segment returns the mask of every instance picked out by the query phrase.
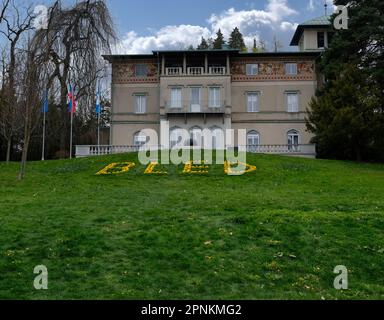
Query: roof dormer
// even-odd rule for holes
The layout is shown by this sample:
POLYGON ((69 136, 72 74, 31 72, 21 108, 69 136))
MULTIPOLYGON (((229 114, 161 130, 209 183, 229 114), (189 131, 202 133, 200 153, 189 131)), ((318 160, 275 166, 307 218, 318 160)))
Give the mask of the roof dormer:
POLYGON ((290 46, 298 46, 300 51, 319 51, 323 50, 328 47, 332 36, 332 27, 331 23, 330 16, 323 16, 308 21, 298 26, 291 42, 290 46))

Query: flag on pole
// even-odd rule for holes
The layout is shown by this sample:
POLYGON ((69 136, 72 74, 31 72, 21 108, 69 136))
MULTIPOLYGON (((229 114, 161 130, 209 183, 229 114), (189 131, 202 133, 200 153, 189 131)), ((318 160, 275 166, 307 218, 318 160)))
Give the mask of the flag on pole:
POLYGON ((72 85, 69 85, 68 95, 67 99, 68 105, 68 112, 73 113, 71 114, 76 113, 76 109, 77 105, 76 99, 72 85))
POLYGON ((48 113, 49 108, 48 101, 48 90, 46 90, 43 100, 42 111, 42 113, 48 113))
POLYGON ((99 87, 96 95, 96 114, 98 114, 98 116, 101 112, 101 100, 100 93, 100 89, 99 87))

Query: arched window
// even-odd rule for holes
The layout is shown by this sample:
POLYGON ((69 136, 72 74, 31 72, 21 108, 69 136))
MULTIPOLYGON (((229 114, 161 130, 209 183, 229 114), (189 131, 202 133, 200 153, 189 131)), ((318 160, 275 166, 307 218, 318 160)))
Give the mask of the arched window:
POLYGON ((256 131, 250 131, 247 135, 247 148, 249 152, 256 152, 259 150, 260 142, 260 134, 256 131))
POLYGON ((145 134, 141 132, 136 132, 134 136, 134 146, 136 147, 140 147, 144 145, 147 142, 148 138, 145 134))
POLYGON ((225 148, 225 141, 224 132, 221 128, 217 127, 213 127, 211 128, 212 140, 212 149, 217 150, 215 149, 220 149, 220 150, 225 148))
POLYGON ((193 146, 198 147, 202 146, 202 129, 198 127, 194 127, 190 129, 190 146, 193 146))
POLYGON ((298 131, 294 130, 290 130, 289 132, 288 130, 287 136, 288 150, 291 151, 297 151, 299 150, 300 140, 300 135, 298 131))
POLYGON ((182 140, 182 133, 181 131, 182 129, 178 127, 175 127, 170 130, 170 147, 172 148, 178 143, 182 140))

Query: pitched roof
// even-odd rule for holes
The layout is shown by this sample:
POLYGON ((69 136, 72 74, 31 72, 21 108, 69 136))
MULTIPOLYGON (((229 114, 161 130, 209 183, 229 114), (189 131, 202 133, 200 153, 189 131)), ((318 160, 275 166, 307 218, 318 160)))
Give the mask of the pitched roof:
POLYGON ((290 44, 292 46, 297 46, 305 29, 312 28, 327 28, 331 27, 332 23, 331 22, 331 16, 322 16, 307 21, 303 23, 298 26, 290 44))

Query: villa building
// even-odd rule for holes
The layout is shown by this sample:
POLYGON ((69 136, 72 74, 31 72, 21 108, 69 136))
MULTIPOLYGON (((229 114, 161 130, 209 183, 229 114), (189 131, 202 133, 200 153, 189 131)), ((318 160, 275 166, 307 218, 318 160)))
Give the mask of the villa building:
POLYGON ((315 155, 315 146, 311 144, 311 134, 307 132, 305 120, 308 106, 322 80, 321 76, 316 69, 316 61, 332 37, 329 17, 325 16, 299 25, 292 39, 291 46, 297 46, 299 50, 290 52, 276 52, 246 53, 230 49, 198 51, 155 51, 151 54, 133 55, 110 55, 105 57, 112 65, 112 112, 110 146, 140 146, 148 139, 139 132, 143 129, 152 129, 160 133, 160 121, 165 120, 169 121, 171 146, 178 142, 180 129, 189 130, 192 146, 198 139, 203 129, 211 130, 214 140, 220 131, 227 129, 245 129, 247 133, 247 146, 251 152, 295 153, 305 155, 315 155))

